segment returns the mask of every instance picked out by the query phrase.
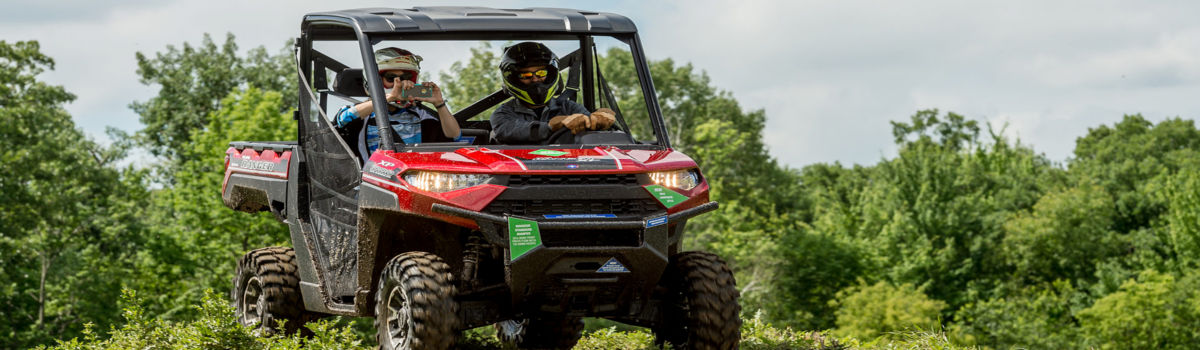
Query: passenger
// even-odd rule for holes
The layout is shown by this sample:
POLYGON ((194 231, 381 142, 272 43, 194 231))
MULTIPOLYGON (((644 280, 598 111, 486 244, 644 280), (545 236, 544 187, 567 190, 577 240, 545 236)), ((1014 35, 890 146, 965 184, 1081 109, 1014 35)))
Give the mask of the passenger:
POLYGON ((495 139, 504 144, 545 144, 553 132, 566 126, 574 135, 587 130, 608 130, 615 122, 615 114, 611 109, 602 108, 590 113, 581 105, 571 100, 554 98, 564 90, 564 83, 561 77, 558 57, 543 44, 534 42, 522 42, 505 49, 499 66, 505 90, 514 98, 495 110, 490 119, 495 139))
MULTIPOLYGON (((401 92, 415 86, 420 70, 421 57, 403 49, 391 47, 375 51, 375 57, 386 93, 390 120, 394 141, 407 144, 456 141, 462 136, 459 125, 447 107, 440 88, 432 82, 423 82, 422 85, 432 87, 432 97, 401 97, 401 92), (432 109, 418 102, 425 102, 433 105, 432 109)), ((339 110, 334 118, 339 131, 353 144, 357 144, 357 152, 364 161, 379 147, 380 139, 377 124, 374 119, 373 104, 368 100, 352 106, 348 105, 339 110), (368 116, 365 121, 361 118, 364 114, 368 116)))

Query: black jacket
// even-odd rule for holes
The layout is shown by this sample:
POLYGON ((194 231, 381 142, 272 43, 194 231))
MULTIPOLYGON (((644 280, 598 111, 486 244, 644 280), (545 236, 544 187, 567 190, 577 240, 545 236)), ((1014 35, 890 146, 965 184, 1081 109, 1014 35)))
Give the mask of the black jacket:
POLYGON ((515 99, 511 99, 496 109, 491 116, 490 121, 492 128, 493 138, 504 144, 541 144, 552 134, 548 124, 550 119, 556 116, 560 116, 576 114, 591 114, 582 105, 570 100, 555 98, 550 101, 541 111, 540 115, 535 114, 534 110, 525 106, 515 99))

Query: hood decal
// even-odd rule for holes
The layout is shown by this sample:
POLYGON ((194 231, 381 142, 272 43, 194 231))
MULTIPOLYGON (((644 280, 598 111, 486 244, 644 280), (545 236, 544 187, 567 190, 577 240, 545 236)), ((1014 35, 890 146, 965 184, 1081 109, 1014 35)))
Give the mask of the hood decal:
POLYGON ((606 158, 585 156, 576 158, 557 158, 541 157, 524 161, 530 170, 609 170, 618 169, 618 164, 606 158))

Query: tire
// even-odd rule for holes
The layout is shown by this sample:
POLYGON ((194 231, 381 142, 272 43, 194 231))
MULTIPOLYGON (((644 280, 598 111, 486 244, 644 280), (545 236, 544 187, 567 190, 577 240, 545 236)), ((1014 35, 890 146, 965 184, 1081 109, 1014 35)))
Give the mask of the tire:
POLYGON ((524 335, 517 346, 522 349, 571 349, 576 345, 582 336, 584 324, 581 318, 540 319, 530 320, 524 335))
POLYGON ((257 334, 264 336, 275 334, 279 332, 277 321, 287 319, 283 331, 287 334, 291 334, 302 327, 306 320, 299 288, 299 279, 293 249, 285 247, 270 247, 249 251, 239 261, 233 282, 231 294, 238 322, 247 326, 254 327, 257 334))
POLYGON ((669 344, 675 349, 710 350, 738 349, 741 321, 740 316, 739 293, 731 270, 717 255, 703 252, 684 252, 674 256, 663 278, 669 292, 663 303, 663 322, 654 328, 657 344, 669 344))
POLYGON ((458 326, 458 305, 454 298, 456 291, 453 275, 448 265, 436 255, 422 252, 410 252, 395 257, 383 268, 376 296, 376 320, 377 338, 381 349, 452 349, 459 335, 458 326))

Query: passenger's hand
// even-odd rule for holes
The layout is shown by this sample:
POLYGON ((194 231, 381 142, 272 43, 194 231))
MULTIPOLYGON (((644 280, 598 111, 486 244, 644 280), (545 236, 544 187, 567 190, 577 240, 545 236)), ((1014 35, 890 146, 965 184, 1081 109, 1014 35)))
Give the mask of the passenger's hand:
POLYGON ((587 115, 581 114, 574 114, 566 117, 562 122, 563 126, 571 130, 573 134, 577 134, 586 130, 590 128, 592 124, 590 119, 587 115))
POLYGON ((441 105, 444 101, 441 90, 437 85, 432 82, 426 82, 420 83, 424 86, 432 87, 432 96, 427 98, 425 97, 413 97, 414 100, 430 103, 434 105, 434 106, 441 105))
POLYGON ((416 84, 414 82, 407 80, 403 80, 393 86, 396 91, 396 95, 398 98, 397 102, 411 102, 415 99, 413 96, 405 97, 400 97, 403 91, 408 90, 414 88, 416 84))
POLYGON ((392 82, 393 87, 387 91, 386 97, 386 102, 400 102, 404 99, 401 96, 406 84, 411 87, 412 83, 406 80, 400 80, 399 78, 395 78, 392 82))
POLYGON ((592 113, 590 119, 591 124, 590 127, 591 130, 607 130, 615 123, 615 114, 610 108, 600 108, 592 113))

